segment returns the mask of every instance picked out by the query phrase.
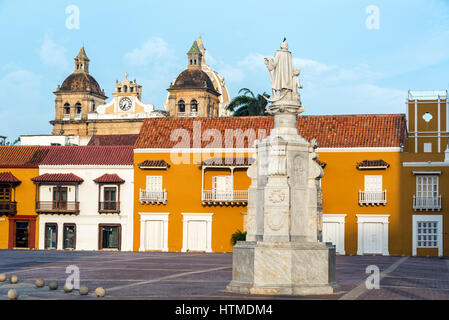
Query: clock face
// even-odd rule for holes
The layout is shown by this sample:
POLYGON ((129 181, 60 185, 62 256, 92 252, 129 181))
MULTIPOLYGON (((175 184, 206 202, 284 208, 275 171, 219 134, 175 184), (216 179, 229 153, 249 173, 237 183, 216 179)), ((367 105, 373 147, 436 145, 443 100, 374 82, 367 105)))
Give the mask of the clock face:
POLYGON ((120 102, 120 104, 119 105, 121 110, 125 111, 129 111, 131 109, 132 105, 132 101, 128 98, 123 98, 120 102))

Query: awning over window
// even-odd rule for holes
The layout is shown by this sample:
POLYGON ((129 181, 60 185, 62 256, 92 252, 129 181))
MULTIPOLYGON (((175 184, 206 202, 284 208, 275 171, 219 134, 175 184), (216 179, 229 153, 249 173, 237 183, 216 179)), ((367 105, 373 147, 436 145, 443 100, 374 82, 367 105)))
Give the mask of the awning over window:
POLYGON ((139 168, 144 170, 159 169, 166 169, 170 168, 170 165, 164 160, 147 160, 137 165, 139 168))
POLYGON ((379 159, 381 160, 365 160, 359 163, 357 163, 357 169, 362 170, 384 170, 390 167, 390 164, 389 164, 383 160, 379 159))
POLYGON ((0 172, 0 183, 4 183, 17 185, 21 183, 21 181, 14 176, 11 172, 0 172))
POLYGON ((103 184, 107 183, 120 184, 124 183, 125 181, 116 174, 106 174, 94 180, 94 182, 99 183, 103 183, 103 184))
POLYGON ((70 173, 68 174, 46 174, 30 179, 34 182, 41 183, 50 183, 55 182, 53 183, 61 182, 82 183, 84 180, 81 178, 75 175, 75 174, 70 173))
POLYGON ((215 157, 204 161, 200 163, 199 162, 200 166, 215 166, 213 167, 220 166, 227 167, 231 166, 236 167, 240 166, 244 167, 248 167, 252 165, 256 159, 252 158, 219 158, 215 157))

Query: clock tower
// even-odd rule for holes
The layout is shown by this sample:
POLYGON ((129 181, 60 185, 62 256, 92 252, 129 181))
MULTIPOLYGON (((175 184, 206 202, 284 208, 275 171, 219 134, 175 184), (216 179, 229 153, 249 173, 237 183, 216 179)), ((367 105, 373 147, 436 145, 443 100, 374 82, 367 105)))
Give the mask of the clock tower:
POLYGON ((90 61, 83 46, 75 59, 75 71, 65 79, 62 85, 58 87, 55 93, 56 101, 55 120, 50 122, 53 126, 53 135, 78 136, 108 135, 115 134, 138 134, 145 119, 151 117, 163 117, 167 115, 164 110, 155 110, 154 105, 141 103, 142 87, 136 80, 130 81, 127 73, 122 81, 116 81, 115 89, 110 102, 106 102, 107 97, 97 82, 89 73, 89 67, 90 61))
POLYGON ((54 93, 56 95, 55 104, 55 119, 49 122, 53 125, 53 135, 87 135, 86 121, 89 113, 95 111, 96 106, 104 104, 107 98, 104 92, 94 77, 89 74, 89 65, 90 61, 83 46, 75 58, 75 69, 73 73, 67 77, 54 93))

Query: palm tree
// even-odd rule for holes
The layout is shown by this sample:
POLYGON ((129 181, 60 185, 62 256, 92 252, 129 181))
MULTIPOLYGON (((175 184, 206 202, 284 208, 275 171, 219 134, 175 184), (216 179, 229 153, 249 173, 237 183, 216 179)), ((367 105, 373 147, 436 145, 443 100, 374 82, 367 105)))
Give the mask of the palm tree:
POLYGON ((235 97, 230 103, 227 107, 227 110, 232 111, 234 116, 247 116, 262 115, 266 115, 266 108, 268 101, 264 98, 270 98, 269 94, 263 93, 262 95, 258 94, 257 98, 252 91, 246 88, 242 88, 239 92, 239 96, 235 97))

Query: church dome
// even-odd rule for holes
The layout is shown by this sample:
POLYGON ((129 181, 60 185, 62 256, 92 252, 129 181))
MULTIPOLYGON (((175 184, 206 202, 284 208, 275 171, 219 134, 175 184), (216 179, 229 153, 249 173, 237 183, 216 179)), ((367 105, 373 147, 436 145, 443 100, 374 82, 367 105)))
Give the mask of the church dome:
POLYGON ((215 92, 216 91, 212 82, 208 75, 205 72, 198 68, 188 68, 182 72, 177 78, 174 84, 170 89, 202 89, 206 88, 215 92))
POLYGON ((89 74, 85 72, 75 72, 68 76, 64 81, 60 88, 61 91, 76 92, 82 92, 89 91, 96 94, 103 96, 104 94, 101 89, 97 81, 89 74))

